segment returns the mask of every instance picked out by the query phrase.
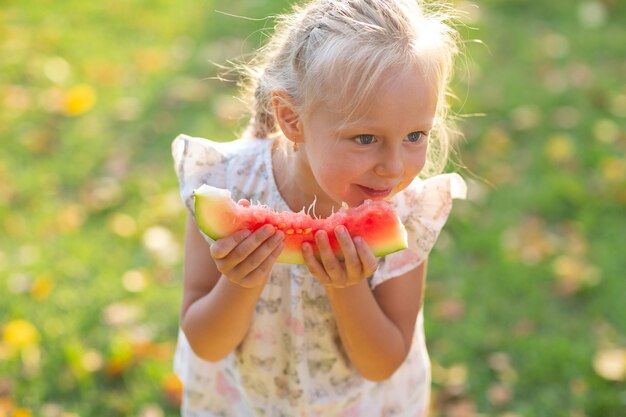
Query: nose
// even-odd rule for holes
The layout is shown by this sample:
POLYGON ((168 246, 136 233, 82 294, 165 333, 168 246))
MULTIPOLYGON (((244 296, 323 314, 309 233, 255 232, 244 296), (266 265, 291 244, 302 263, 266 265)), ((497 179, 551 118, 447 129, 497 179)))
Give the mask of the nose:
POLYGON ((381 154, 374 171, 378 176, 389 178, 398 178, 403 174, 405 166, 405 162, 403 157, 402 148, 397 146, 388 146, 381 154))

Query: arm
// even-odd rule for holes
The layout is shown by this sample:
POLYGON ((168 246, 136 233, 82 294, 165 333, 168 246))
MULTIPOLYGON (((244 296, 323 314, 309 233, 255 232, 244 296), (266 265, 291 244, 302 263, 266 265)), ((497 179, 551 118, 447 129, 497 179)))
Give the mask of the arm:
POLYGON ((243 339, 248 330, 254 310, 272 266, 282 247, 282 239, 279 233, 260 229, 252 234, 244 231, 238 232, 209 246, 198 230, 193 219, 190 215, 187 221, 185 242, 184 285, 181 318, 181 326, 194 352, 199 356, 207 360, 214 361, 220 360, 235 349, 243 339))
POLYGON ((377 267, 377 262, 369 247, 358 237, 352 239, 344 228, 340 227, 334 230, 345 260, 341 263, 332 252, 326 232, 316 232, 315 242, 319 250, 319 260, 315 256, 312 245, 303 244, 303 253, 307 266, 315 278, 325 285, 334 313, 342 343, 352 363, 365 378, 377 381, 387 379, 401 364, 410 350, 416 318, 421 307, 426 271, 426 262, 402 275, 378 285, 374 291, 370 290, 366 278, 372 275, 377 267))
POLYGON ((404 274, 379 285, 372 292, 366 280, 345 288, 326 287, 335 316, 343 345, 352 363, 365 378, 376 381, 388 379, 402 363, 410 350, 417 316, 421 307, 425 279, 426 267, 423 262, 419 267, 404 274))

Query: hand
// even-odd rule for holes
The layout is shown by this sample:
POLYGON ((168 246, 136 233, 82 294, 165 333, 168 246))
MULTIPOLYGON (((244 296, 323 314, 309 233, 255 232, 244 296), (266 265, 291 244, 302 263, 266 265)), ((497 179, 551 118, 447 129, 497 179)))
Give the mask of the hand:
POLYGON ((343 255, 343 261, 338 260, 331 247, 327 233, 323 231, 316 232, 315 239, 316 245, 319 251, 319 261, 315 256, 312 246, 308 243, 303 244, 303 254, 305 262, 313 276, 324 285, 335 288, 346 288, 372 276, 378 267, 378 263, 371 250, 361 237, 352 238, 344 226, 338 226, 334 231, 343 255))
POLYGON ((281 231, 277 231, 272 225, 265 225, 252 233, 248 230, 241 230, 225 238, 215 241, 210 248, 210 252, 218 270, 231 282, 245 288, 253 288, 265 283, 277 258, 280 254, 283 248, 284 235, 281 231))

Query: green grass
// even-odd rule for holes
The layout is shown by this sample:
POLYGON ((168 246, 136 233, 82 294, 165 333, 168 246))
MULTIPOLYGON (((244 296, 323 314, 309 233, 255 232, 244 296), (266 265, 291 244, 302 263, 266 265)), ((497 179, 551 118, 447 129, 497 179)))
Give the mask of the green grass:
MULTIPOLYGON (((216 81, 216 66, 247 52, 262 39, 261 29, 273 26, 261 17, 283 10, 287 1, 193 2, 154 1, 66 2, 8 2, 0 8, 0 324, 0 417, 25 414, 52 416, 58 411, 80 416, 177 415, 176 387, 171 381, 171 361, 177 330, 181 288, 181 256, 185 211, 180 203, 169 151, 170 142, 179 132, 229 141, 242 124, 232 84, 216 81), (18 319, 34 325, 38 337, 20 351, 12 350, 7 331, 18 319), (65 100, 78 85, 87 86, 87 97, 76 101, 85 113, 72 114, 65 100), (215 11, 257 19, 237 19, 215 11)), ((455 110, 461 115, 465 141, 460 145, 461 172, 471 181, 469 201, 459 202, 431 258, 426 301, 426 329, 433 367, 433 416, 515 416, 620 417, 626 414, 626 375, 614 382, 597 365, 610 348, 626 354, 626 323, 623 304, 626 291, 626 89, 623 75, 626 71, 626 5, 621 2, 484 0, 461 31, 467 42, 467 62, 457 70, 455 110)))

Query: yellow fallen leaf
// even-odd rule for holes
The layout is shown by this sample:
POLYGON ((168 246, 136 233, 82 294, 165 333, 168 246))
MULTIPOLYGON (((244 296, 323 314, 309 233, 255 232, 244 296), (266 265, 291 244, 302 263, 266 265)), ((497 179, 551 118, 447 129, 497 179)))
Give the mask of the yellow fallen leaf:
POLYGON ((165 415, 165 412, 162 407, 156 404, 147 404, 140 409, 139 412, 138 416, 143 417, 161 417, 165 415))
POLYGON ((622 381, 626 380, 626 350, 618 348, 601 349, 594 355, 593 362, 593 368, 598 375, 607 380, 614 381, 622 381))
POLYGON ((458 363, 452 365, 448 368, 443 367, 441 364, 433 361, 432 366, 432 379, 437 383, 443 385, 447 388, 455 388, 464 387, 467 381, 468 370, 466 364, 458 363))
POLYGON ((507 404, 511 402, 513 398, 513 391, 510 386, 502 383, 495 383, 488 387, 487 393, 487 397, 490 403, 495 406, 502 406, 507 404))
POLYGON ((3 337, 3 341, 11 348, 18 349, 37 344, 39 340, 39 333, 36 327, 26 320, 17 319, 10 321, 4 326, 3 337))
POLYGON ((94 372, 98 371, 103 368, 104 364, 104 359, 101 353, 95 350, 88 350, 82 355, 81 360, 81 364, 84 369, 89 372, 94 372))
POLYGON ((498 379, 504 383, 508 386, 512 386, 516 382, 518 378, 517 372, 512 365, 509 355, 503 352, 493 352, 488 358, 488 364, 491 369, 497 373, 498 379))
POLYGON ((107 375, 114 377, 120 376, 124 373, 133 365, 135 360, 131 342, 122 338, 116 338, 111 346, 111 353, 105 365, 104 370, 107 375))
POLYGON ((111 231, 120 236, 125 238, 129 238, 135 235, 137 231, 137 224, 134 218, 127 214, 118 212, 112 215, 109 219, 108 226, 111 231))
POLYGON ((48 298, 51 292, 54 287, 54 282, 48 274, 42 274, 35 279, 30 289, 31 295, 34 299, 39 300, 43 300, 48 298))
POLYGON ((168 62, 167 57, 166 51, 156 48, 147 48, 139 51, 137 55, 136 62, 137 69, 144 74, 149 74, 156 73, 160 71, 165 68, 168 62))
POLYGON ((614 115, 620 117, 626 117, 626 94, 619 94, 612 97, 611 102, 611 110, 614 115))
POLYGON ((610 119, 600 119, 594 124, 593 129, 593 134, 596 139, 601 142, 610 144, 615 143, 619 139, 620 135, 620 128, 618 124, 614 121, 610 119))
POLYGON ((10 411, 14 409, 14 403, 12 399, 8 397, 4 396, 0 396, 0 417, 4 417, 9 416, 10 411))
POLYGON ((183 385, 177 375, 173 373, 168 373, 162 378, 161 383, 162 388, 167 398, 169 403, 175 406, 179 406, 182 402, 183 385))
POLYGON ((481 153, 486 153, 489 159, 503 156, 509 153, 513 146, 513 141, 508 133, 504 130, 500 128, 491 128, 486 133, 482 141, 482 148, 481 153))
POLYGON ((600 269, 590 264, 585 259, 578 256, 567 255, 563 255, 556 258, 552 263, 553 271, 555 275, 558 293, 565 296, 570 295, 575 293, 583 288, 595 285, 599 283, 601 279, 600 269))
POLYGON ((145 246, 155 257, 159 261, 167 265, 173 265, 180 259, 181 253, 181 248, 173 233, 170 230, 163 226, 155 225, 146 230, 143 235, 143 242, 145 246))
POLYGON ((32 412, 28 409, 22 408, 18 408, 13 411, 12 417, 30 417, 32 416, 32 412))
POLYGON ((114 327, 119 327, 129 325, 135 323, 138 319, 141 313, 141 309, 138 305, 128 302, 114 302, 105 307, 103 314, 103 320, 105 324, 114 327))
POLYGON ((533 105, 527 105, 518 107, 512 110, 510 116, 513 127, 517 130, 528 130, 538 126, 541 121, 542 117, 542 112, 537 106, 533 105))
POLYGON ((571 161, 574 156, 574 148, 571 136, 564 134, 558 134, 549 138, 545 148, 545 153, 548 158, 551 161, 555 163, 565 163, 571 161))
POLYGON ((624 182, 626 178, 626 159, 619 158, 613 157, 609 157, 601 161, 600 166, 600 171, 604 180, 611 182, 624 182))
POLYGON ((85 222, 87 218, 87 214, 84 206, 74 203, 69 203, 60 210, 57 216, 57 224, 59 232, 68 234, 79 230, 85 222))
POLYGON ((122 277, 122 283, 125 289, 130 292, 135 292, 135 293, 143 291, 148 285, 149 281, 148 275, 146 271, 139 269, 132 269, 125 272, 122 277))
POLYGON ((86 84, 81 84, 72 88, 65 93, 62 104, 62 112, 69 116, 77 116, 85 113, 92 109, 97 100, 97 95, 95 90, 90 86, 86 84))
POLYGON ((529 217, 516 226, 505 231, 502 237, 504 246, 509 256, 514 259, 518 260, 527 265, 535 265, 545 260, 554 254, 558 248, 558 236, 547 230, 548 226, 545 220, 537 217, 529 217))
POLYGON ((130 359, 120 358, 111 358, 107 363, 105 367, 105 371, 107 375, 114 377, 119 376, 126 372, 127 369, 132 365, 132 361, 130 359))
POLYGON ((434 315, 439 319, 450 322, 456 321, 460 319, 464 316, 465 312, 465 306, 463 302, 459 300, 452 298, 447 298, 442 300, 438 300, 434 305, 433 310, 434 315))

